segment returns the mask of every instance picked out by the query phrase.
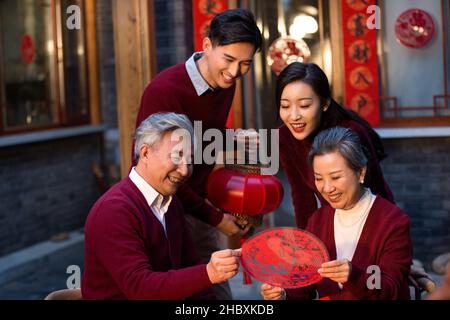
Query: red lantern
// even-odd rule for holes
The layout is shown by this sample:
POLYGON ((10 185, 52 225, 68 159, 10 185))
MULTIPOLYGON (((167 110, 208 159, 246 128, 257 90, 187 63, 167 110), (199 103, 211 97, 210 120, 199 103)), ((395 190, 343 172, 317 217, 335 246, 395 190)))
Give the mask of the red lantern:
POLYGON ((236 166, 229 168, 221 168, 211 173, 207 184, 208 199, 217 207, 225 211, 236 215, 254 217, 268 213, 278 208, 281 202, 283 195, 283 188, 281 183, 276 177, 269 175, 262 175, 256 172, 258 170, 249 170, 249 166, 236 166))
MULTIPOLYGON (((260 167, 257 165, 232 165, 224 168, 217 169, 210 174, 207 185, 207 190, 208 198, 213 205, 233 215, 237 218, 237 224, 244 228, 244 225, 250 225, 252 228, 261 224, 263 215, 271 212, 278 208, 283 197, 283 187, 279 180, 274 176, 260 174, 260 167), (244 219, 246 223, 241 223, 244 219)), ((244 284, 252 283, 249 275, 244 272, 244 284)), ((245 237, 241 239, 241 243, 245 242, 245 237)), ((250 232, 245 236, 250 236, 250 232)))

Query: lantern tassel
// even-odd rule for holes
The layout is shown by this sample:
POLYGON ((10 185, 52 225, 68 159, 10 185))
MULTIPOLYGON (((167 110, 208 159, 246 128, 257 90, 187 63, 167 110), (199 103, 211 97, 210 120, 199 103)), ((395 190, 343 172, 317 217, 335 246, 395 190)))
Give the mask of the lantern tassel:
MULTIPOLYGON (((243 267, 243 284, 246 285, 251 285, 252 283, 251 277, 245 269, 243 267)), ((241 244, 241 248, 246 239, 245 236, 240 239, 241 244)))

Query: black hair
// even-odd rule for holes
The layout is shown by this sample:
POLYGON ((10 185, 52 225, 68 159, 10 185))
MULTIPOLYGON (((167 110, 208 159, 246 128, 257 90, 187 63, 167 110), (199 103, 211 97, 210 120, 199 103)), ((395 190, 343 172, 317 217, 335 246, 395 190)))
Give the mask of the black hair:
POLYGON ((330 104, 326 112, 322 112, 322 117, 320 125, 317 131, 319 132, 326 129, 338 126, 345 120, 352 120, 357 122, 367 130, 375 148, 379 162, 386 157, 383 144, 380 137, 370 125, 367 121, 360 117, 357 113, 350 109, 343 107, 331 97, 331 91, 327 76, 321 68, 315 64, 311 63, 306 63, 294 62, 287 66, 278 76, 276 86, 276 105, 279 109, 283 89, 289 84, 296 81, 300 81, 310 85, 314 91, 320 98, 322 107, 329 102, 330 104))
POLYGON ((256 24, 254 16, 251 11, 244 9, 239 8, 235 9, 230 9, 218 14, 212 21, 209 28, 209 32, 208 36, 214 46, 217 45, 222 46, 240 42, 244 42, 253 44, 256 52, 260 50, 262 42, 262 38, 261 33, 256 24))

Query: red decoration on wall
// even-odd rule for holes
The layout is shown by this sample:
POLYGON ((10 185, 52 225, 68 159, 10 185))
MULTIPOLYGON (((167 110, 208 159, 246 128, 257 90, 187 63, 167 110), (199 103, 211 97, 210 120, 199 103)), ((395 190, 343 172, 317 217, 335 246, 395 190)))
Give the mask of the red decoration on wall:
POLYGON ((207 36, 210 22, 217 14, 226 10, 228 6, 226 0, 192 0, 193 15, 194 31, 194 45, 195 51, 202 51, 202 41, 205 36, 207 36))
POLYGON ((366 9, 367 5, 367 1, 350 0, 346 0, 348 6, 354 10, 355 11, 360 11, 364 9, 366 9))
POLYGON ((24 34, 21 40, 20 49, 21 57, 24 63, 27 64, 31 64, 33 61, 35 57, 36 53, 34 42, 32 38, 29 34, 24 34))
POLYGON ((363 117, 365 118, 370 115, 370 114, 373 110, 375 107, 372 97, 364 93, 359 93, 352 97, 351 104, 349 104, 353 106, 355 111, 363 117))
POLYGON ((362 40, 357 40, 352 43, 348 49, 348 59, 350 59, 356 62, 357 63, 367 63, 372 54, 372 53, 366 42, 362 40))
POLYGON ((317 271, 321 266, 321 264, 329 260, 329 255, 324 243, 312 234, 306 231, 294 228, 273 228, 257 234, 245 242, 242 247, 241 263, 245 271, 258 280, 282 288, 298 288, 307 286, 316 283, 322 279, 320 275, 317 271))
POLYGON ((421 48, 427 45, 433 37, 435 32, 435 26, 432 16, 425 11, 420 9, 414 8, 415 9, 410 9, 402 13, 398 18, 396 22, 395 29, 397 40, 402 44, 410 48, 421 48))
POLYGON ((291 63, 296 62, 307 62, 311 55, 310 50, 308 46, 305 41, 301 39, 299 40, 289 37, 284 37, 276 39, 269 47, 269 52, 267 56, 267 62, 271 68, 274 73, 278 75, 286 67, 291 63))
POLYGON ((379 80, 377 56, 377 30, 368 28, 367 24, 368 16, 366 12, 368 7, 376 4, 376 0, 342 0, 343 35, 344 49, 346 53, 344 57, 345 87, 345 105, 355 111, 369 122, 373 126, 377 126, 380 120, 379 101, 379 80))

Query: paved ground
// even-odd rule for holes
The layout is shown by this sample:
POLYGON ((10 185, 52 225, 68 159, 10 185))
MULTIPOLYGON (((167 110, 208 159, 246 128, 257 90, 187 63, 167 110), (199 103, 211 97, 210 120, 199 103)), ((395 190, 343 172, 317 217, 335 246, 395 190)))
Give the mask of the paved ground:
POLYGON ((67 267, 71 265, 77 265, 83 268, 84 262, 83 247, 83 243, 81 242, 70 248, 37 261, 35 268, 29 268, 30 271, 22 276, 0 286, 0 299, 38 300, 44 299, 46 295, 53 291, 61 289, 67 288, 66 282, 70 274, 66 273, 67 267))

